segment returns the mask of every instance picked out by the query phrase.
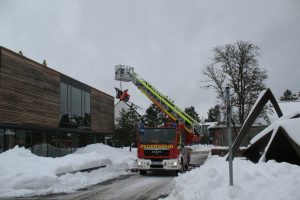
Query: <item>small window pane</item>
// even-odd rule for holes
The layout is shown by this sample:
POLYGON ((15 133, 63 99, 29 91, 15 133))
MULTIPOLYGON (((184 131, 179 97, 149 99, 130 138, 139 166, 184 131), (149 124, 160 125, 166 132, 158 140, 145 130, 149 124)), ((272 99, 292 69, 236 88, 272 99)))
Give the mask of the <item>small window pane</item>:
POLYGON ((68 85, 68 113, 69 113, 73 112, 71 110, 71 102, 72 90, 72 86, 68 85))
POLYGON ((5 150, 13 148, 15 145, 15 130, 13 129, 6 129, 5 132, 5 150))
POLYGON ((60 135, 56 133, 49 133, 47 134, 48 150, 48 157, 56 157, 60 156, 60 135))
POLYGON ((81 90, 78 89, 74 87, 72 87, 72 93, 71 97, 72 95, 71 102, 71 110, 73 115, 77 116, 81 116, 81 90))
POLYGON ((38 131, 33 131, 32 134, 32 149, 33 153, 39 156, 47 156, 47 142, 46 133, 45 133, 38 131))
POLYGON ((67 103, 68 97, 67 84, 61 82, 60 85, 60 111, 61 115, 66 114, 68 112, 67 107, 68 104, 67 103))
POLYGON ((16 133, 16 145, 18 145, 22 147, 26 147, 26 134, 25 130, 17 130, 16 133))
POLYGON ((85 96, 85 113, 90 114, 90 93, 87 93, 86 91, 85 96))
POLYGON ((61 147, 60 152, 61 156, 63 156, 71 153, 72 151, 72 134, 68 133, 62 133, 61 136, 61 147))
POLYGON ((0 153, 4 151, 4 129, 0 129, 0 153))

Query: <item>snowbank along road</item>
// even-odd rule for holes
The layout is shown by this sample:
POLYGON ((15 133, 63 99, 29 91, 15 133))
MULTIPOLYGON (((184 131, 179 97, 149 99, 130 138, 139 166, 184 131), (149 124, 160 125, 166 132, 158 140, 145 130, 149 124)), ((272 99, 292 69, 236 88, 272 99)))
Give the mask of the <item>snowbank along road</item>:
MULTIPOLYGON (((68 194, 61 194, 42 196, 37 197, 19 198, 10 198, 10 200, 27 200, 31 199, 36 200, 152 200, 162 198, 168 196, 172 188, 173 173, 149 173, 144 176, 134 173, 122 176, 90 187, 85 189, 80 190, 74 193, 68 194)), ((209 151, 201 152, 192 152, 191 159, 191 164, 195 166, 199 166, 204 163, 208 155, 209 151)))

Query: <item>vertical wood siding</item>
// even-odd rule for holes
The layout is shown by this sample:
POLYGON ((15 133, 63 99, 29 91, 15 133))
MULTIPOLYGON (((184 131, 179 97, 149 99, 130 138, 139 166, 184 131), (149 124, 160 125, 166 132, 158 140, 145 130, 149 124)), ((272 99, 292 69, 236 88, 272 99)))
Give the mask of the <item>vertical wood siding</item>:
POLYGON ((102 93, 92 88, 91 93, 91 114, 92 118, 91 119, 92 131, 97 131, 105 133, 113 133, 114 127, 114 98, 111 96, 102 93))
POLYGON ((59 123, 59 73, 24 57, 1 47, 0 96, 0 122, 38 125, 52 127, 58 127, 59 123))
MULTIPOLYGON (((47 67, 9 50, 4 48, 0 47, 0 123, 11 123, 31 125, 46 126, 52 128, 59 128, 60 117, 59 113, 60 105, 60 73, 47 67)), ((103 133, 112 133, 114 129, 114 97, 101 92, 95 89, 91 88, 91 131, 103 133)))

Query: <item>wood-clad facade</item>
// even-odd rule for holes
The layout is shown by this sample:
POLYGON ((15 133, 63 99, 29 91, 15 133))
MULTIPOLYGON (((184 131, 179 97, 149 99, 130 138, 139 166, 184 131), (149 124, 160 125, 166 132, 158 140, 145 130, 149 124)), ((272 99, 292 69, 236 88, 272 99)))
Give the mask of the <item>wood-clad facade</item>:
POLYGON ((16 145, 24 146, 31 149, 35 154, 46 156, 60 156, 73 151, 77 148, 85 145, 97 142, 103 142, 104 136, 113 133, 114 125, 114 98, 111 96, 78 81, 60 73, 46 66, 29 59, 24 56, 0 46, 0 153, 16 145), (43 144, 48 147, 35 152, 34 147, 43 144))
POLYGON ((3 48, 1 48, 0 83, 0 123, 17 123, 36 125, 56 128, 59 124, 59 91, 60 77, 59 73, 49 69, 24 57, 3 48))
POLYGON ((111 98, 107 98, 107 95, 96 90, 92 88, 91 91, 91 97, 92 95, 91 102, 91 115, 93 118, 93 120, 91 120, 91 124, 92 130, 97 130, 101 132, 110 133, 114 132, 113 131, 114 123, 114 101, 113 97, 111 98))

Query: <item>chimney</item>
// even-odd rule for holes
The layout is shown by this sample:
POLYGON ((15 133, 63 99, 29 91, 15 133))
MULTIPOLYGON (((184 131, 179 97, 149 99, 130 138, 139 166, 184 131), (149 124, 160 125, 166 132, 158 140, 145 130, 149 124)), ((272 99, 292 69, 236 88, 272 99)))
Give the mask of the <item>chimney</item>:
POLYGON ((47 67, 47 63, 46 60, 43 60, 43 65, 47 67))

